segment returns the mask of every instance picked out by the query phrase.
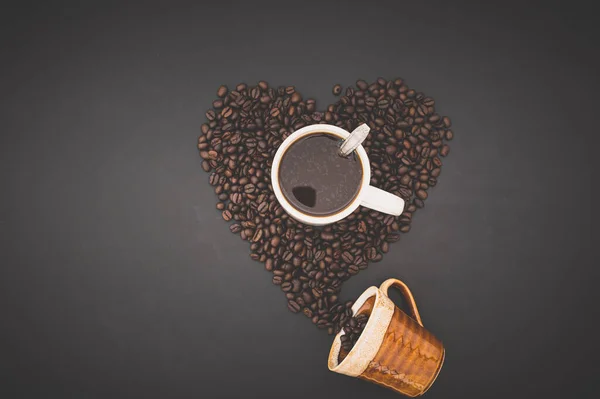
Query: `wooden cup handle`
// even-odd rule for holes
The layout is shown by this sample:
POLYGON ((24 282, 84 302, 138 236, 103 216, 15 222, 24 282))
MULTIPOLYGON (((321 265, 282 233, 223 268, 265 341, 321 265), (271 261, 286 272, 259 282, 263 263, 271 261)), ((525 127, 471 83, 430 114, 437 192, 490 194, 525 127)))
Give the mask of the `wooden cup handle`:
POLYGON ((380 289, 384 294, 384 295, 388 296, 388 290, 390 286, 395 286, 399 288, 402 294, 408 302, 408 306, 410 307, 412 315, 416 322, 423 327, 424 327, 414 298, 412 294, 407 285, 398 279, 391 278, 381 283, 380 289))

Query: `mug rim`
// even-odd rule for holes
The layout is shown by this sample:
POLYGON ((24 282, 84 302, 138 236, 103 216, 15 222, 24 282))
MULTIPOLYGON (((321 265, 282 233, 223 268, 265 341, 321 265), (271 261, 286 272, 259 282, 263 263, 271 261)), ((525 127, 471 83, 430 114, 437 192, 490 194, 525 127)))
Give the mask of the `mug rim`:
POLYGON ((330 352, 328 360, 328 367, 330 371, 339 373, 354 377, 358 377, 366 370, 370 363, 375 357, 383 342, 385 334, 392 319, 395 308, 395 304, 375 286, 371 286, 364 291, 355 302, 352 307, 352 316, 354 317, 366 301, 370 298, 375 296, 375 299, 371 313, 362 333, 353 347, 341 362, 338 361, 339 353, 341 349, 341 338, 346 332, 342 329, 335 337, 330 352))
POLYGON ((280 204, 289 215, 298 221, 312 225, 324 225, 334 223, 345 218, 353 212, 360 206, 362 194, 370 182, 371 175, 369 158, 363 146, 359 145, 356 150, 362 169, 362 177, 359 189, 353 200, 340 211, 333 214, 322 216, 310 215, 297 209, 286 199, 280 186, 279 173, 280 164, 284 154, 292 145, 300 139, 309 135, 317 133, 322 133, 331 134, 342 139, 346 138, 351 134, 347 131, 337 126, 323 123, 309 125, 295 131, 282 142, 273 159, 271 170, 271 182, 273 190, 277 199, 280 204))

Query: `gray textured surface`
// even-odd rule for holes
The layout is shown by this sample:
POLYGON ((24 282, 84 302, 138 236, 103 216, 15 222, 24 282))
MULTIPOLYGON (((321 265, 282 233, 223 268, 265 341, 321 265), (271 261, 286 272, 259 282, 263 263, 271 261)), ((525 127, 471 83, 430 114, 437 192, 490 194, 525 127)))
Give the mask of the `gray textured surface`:
POLYGON ((331 339, 302 316, 289 314, 282 292, 271 284, 271 276, 248 258, 248 244, 231 235, 214 207, 216 201, 194 146, 204 114, 219 84, 265 79, 274 84, 294 84, 305 96, 314 96, 321 110, 334 99, 330 91, 333 83, 352 84, 357 78, 404 77, 410 86, 435 98, 440 112, 452 117, 456 136, 438 184, 415 217, 413 227, 381 262, 346 283, 341 297, 349 299, 390 276, 403 278, 414 291, 425 325, 447 344, 447 362, 427 398, 466 398, 595 397, 597 340, 588 331, 590 306, 599 300, 592 290, 598 272, 591 268, 591 152, 586 136, 595 124, 598 82, 597 31, 591 10, 569 3, 569 7, 512 5, 470 7, 453 2, 353 2, 337 5, 231 3, 127 6, 116 4, 7 8, 2 11, 1 117, 0 220, 0 308, 1 312, 0 389, 12 397, 145 398, 235 397, 288 398, 394 398, 394 394, 371 384, 330 373, 325 365, 331 339))

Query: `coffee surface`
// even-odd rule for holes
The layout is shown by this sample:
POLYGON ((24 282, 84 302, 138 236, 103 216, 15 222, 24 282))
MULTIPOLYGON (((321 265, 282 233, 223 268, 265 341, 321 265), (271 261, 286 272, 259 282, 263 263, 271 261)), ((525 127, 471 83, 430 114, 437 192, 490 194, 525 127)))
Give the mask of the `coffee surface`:
POLYGON ((363 173, 361 163, 354 152, 348 157, 339 156, 338 151, 341 139, 326 133, 316 133, 301 139, 288 148, 282 158, 279 171, 280 186, 285 197, 299 211, 312 215, 323 216, 334 214, 342 210, 354 200, 360 188, 363 173))

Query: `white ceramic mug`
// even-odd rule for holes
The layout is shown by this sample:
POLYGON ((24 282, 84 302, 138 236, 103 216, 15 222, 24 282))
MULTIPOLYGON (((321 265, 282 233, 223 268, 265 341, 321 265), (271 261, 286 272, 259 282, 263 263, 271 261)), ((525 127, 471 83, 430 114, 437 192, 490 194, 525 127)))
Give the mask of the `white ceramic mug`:
POLYGON ((355 150, 362 167, 362 178, 357 195, 346 207, 334 214, 323 216, 311 215, 294 207, 285 197, 280 186, 279 173, 281 160, 287 149, 299 140, 312 134, 323 133, 332 135, 341 139, 346 139, 351 133, 337 126, 326 124, 316 124, 307 126, 296 131, 286 138, 277 151, 272 163, 271 180, 274 192, 279 202, 286 212, 295 219, 301 222, 312 225, 324 225, 336 222, 351 214, 361 205, 387 214, 398 216, 403 212, 405 202, 402 198, 370 185, 371 172, 369 159, 363 145, 358 146, 355 150))

